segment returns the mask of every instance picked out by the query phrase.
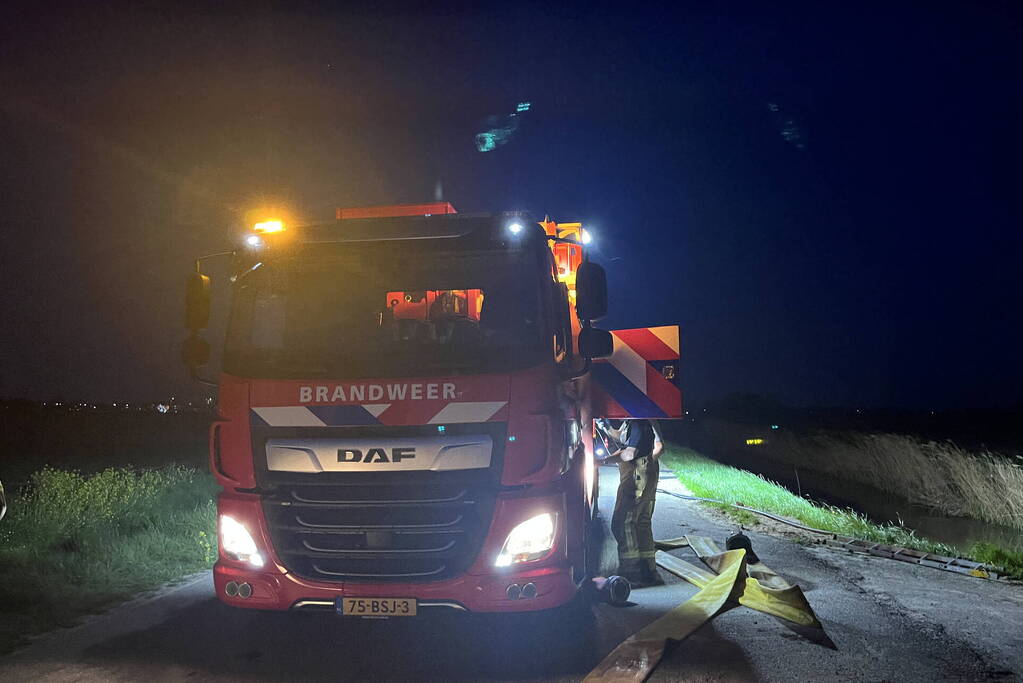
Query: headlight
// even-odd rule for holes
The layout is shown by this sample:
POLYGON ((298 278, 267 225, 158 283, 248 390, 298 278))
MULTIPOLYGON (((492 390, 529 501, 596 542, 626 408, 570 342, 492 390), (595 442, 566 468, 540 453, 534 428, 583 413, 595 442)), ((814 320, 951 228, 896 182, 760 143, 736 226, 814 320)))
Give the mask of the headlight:
POLYGON ((254 540, 244 525, 228 515, 221 515, 219 528, 221 546, 225 554, 238 561, 246 562, 255 567, 262 567, 265 561, 259 552, 254 540))
POLYGON ((552 547, 554 542, 556 516, 551 513, 543 513, 521 523, 514 528, 508 536, 504 545, 495 563, 499 567, 509 566, 513 564, 532 561, 540 559, 548 553, 552 547))

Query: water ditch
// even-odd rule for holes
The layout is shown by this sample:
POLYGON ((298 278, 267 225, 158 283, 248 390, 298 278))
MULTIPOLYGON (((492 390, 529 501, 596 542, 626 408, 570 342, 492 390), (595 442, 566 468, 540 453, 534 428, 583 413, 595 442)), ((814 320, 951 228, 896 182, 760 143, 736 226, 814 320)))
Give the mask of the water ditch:
POLYGON ((1023 551, 1023 532, 1013 528, 968 518, 945 516, 926 506, 914 503, 890 493, 869 486, 804 469, 756 455, 752 450, 748 452, 734 451, 726 453, 720 452, 706 454, 716 461, 761 475, 794 493, 812 500, 842 508, 849 508, 863 514, 877 524, 900 524, 920 536, 965 550, 976 542, 987 542, 1010 550, 1023 551))

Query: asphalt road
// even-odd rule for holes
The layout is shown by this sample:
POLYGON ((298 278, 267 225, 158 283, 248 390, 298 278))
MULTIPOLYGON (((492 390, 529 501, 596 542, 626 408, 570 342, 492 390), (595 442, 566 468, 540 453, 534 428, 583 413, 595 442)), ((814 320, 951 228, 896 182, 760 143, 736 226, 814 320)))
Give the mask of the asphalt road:
MULTIPOLYGON (((0 660, 0 680, 96 681, 385 680, 579 680, 619 642, 696 591, 668 576, 668 585, 635 591, 633 607, 617 608, 599 604, 588 614, 564 610, 533 616, 438 614, 407 620, 342 620, 327 614, 261 613, 225 608, 214 599, 210 577, 199 576, 181 585, 91 619, 81 626, 44 636, 22 651, 0 660)), ((743 607, 724 613, 669 653, 650 681, 1014 680, 1023 670, 1023 587, 998 584, 877 558, 850 555, 752 532, 755 549, 772 568, 801 586, 838 649, 810 643, 774 619, 743 607)), ((735 529, 691 504, 662 494, 654 518, 658 537, 698 534, 721 540, 735 529)), ((603 468, 601 509, 611 510, 617 474, 613 469, 603 468)), ((609 561, 614 551, 613 540, 605 548, 609 561)), ((696 561, 691 553, 679 549, 678 555, 696 561)), ((665 485, 678 486, 665 472, 665 485)))

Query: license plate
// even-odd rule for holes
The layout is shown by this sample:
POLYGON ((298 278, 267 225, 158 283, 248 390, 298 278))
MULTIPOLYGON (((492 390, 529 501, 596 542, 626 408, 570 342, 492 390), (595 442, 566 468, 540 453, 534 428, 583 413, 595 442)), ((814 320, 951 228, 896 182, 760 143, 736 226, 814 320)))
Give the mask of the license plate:
POLYGON ((414 598, 345 598, 338 598, 336 606, 338 613, 347 616, 416 616, 417 602, 414 598))

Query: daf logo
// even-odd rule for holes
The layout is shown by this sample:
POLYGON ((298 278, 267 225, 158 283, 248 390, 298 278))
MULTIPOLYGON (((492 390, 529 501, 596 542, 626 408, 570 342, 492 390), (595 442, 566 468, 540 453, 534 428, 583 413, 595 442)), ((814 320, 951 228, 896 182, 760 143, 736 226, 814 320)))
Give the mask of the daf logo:
POLYGON ((364 454, 363 450, 351 448, 350 449, 340 448, 337 455, 339 463, 397 463, 403 460, 415 458, 415 447, 397 447, 390 449, 390 457, 386 448, 370 448, 364 454))

